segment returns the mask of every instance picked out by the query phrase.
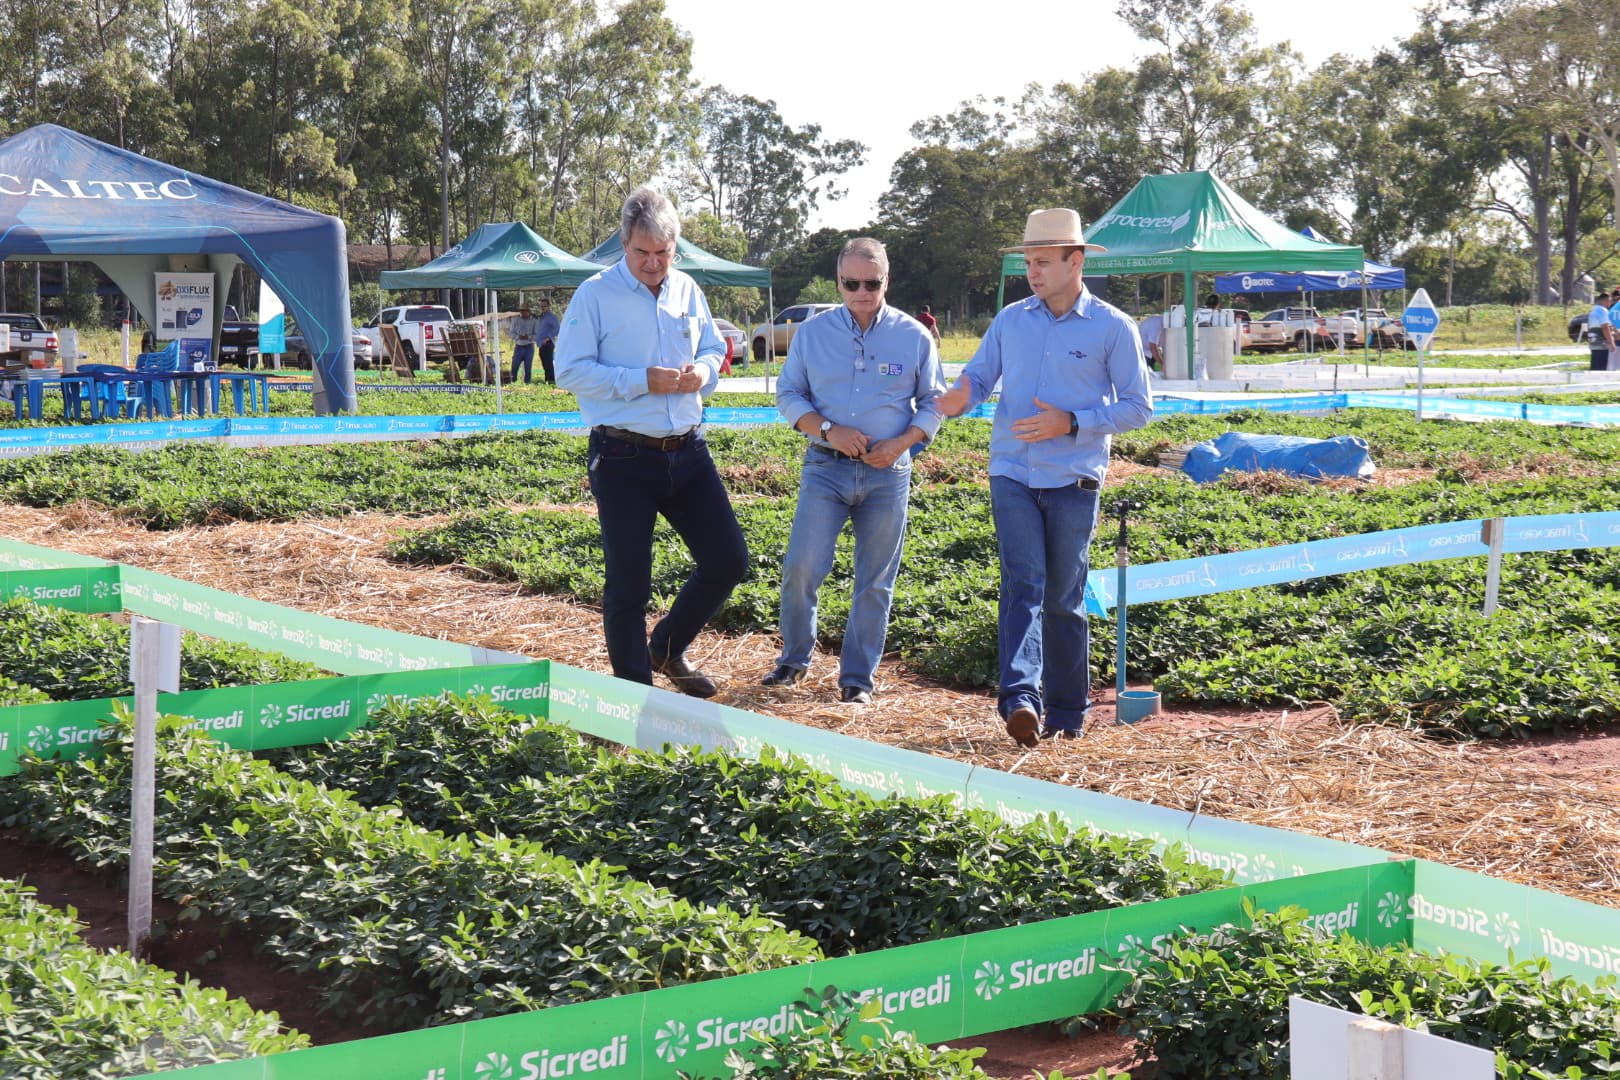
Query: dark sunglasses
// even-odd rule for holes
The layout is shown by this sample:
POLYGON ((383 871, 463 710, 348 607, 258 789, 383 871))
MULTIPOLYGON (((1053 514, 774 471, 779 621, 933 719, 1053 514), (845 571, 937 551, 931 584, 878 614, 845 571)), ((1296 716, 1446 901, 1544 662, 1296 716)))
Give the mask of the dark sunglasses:
POLYGON ((877 292, 883 287, 884 279, 843 279, 841 283, 844 290, 850 292, 858 292, 863 286, 867 292, 877 292))

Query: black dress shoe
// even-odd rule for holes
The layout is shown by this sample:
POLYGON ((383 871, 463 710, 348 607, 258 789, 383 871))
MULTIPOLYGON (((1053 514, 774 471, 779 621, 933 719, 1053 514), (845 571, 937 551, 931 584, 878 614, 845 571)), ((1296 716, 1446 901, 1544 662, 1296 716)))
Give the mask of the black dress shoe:
POLYGON ((806 673, 805 669, 797 668, 787 665, 778 665, 761 679, 761 684, 770 687, 790 687, 799 685, 804 678, 806 673))
POLYGON ((659 660, 654 658, 652 662, 653 669, 669 678, 680 692, 692 696, 703 698, 713 697, 717 692, 717 685, 710 676, 694 667, 682 655, 659 660))
POLYGON ((840 699, 841 703, 868 704, 872 701, 872 692, 857 686, 841 686, 840 691, 840 699))

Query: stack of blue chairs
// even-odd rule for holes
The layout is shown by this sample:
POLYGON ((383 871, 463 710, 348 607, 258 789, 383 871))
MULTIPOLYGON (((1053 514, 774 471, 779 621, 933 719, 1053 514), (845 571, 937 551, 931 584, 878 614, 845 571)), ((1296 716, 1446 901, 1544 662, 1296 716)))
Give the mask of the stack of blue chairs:
POLYGON ((182 414, 188 409, 190 395, 195 385, 193 379, 180 379, 180 343, 176 338, 157 351, 139 354, 136 359, 135 373, 139 380, 147 389, 145 395, 148 406, 160 402, 165 415, 173 417, 174 412, 171 385, 179 384, 182 414))

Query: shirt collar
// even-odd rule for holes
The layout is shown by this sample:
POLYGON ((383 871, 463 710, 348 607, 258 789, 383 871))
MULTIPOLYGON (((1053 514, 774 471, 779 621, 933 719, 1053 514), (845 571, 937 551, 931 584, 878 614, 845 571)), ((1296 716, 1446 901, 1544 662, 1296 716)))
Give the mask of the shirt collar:
POLYGON ((864 332, 846 305, 839 305, 837 310, 845 322, 848 329, 858 336, 863 336, 880 325, 887 316, 890 309, 886 301, 875 314, 871 325, 864 332))
MULTIPOLYGON (((1063 314, 1073 313, 1078 317, 1088 319, 1092 318, 1092 308, 1098 302, 1082 282, 1082 287, 1073 306, 1063 314)), ((1046 312, 1048 316, 1056 321, 1057 317, 1051 316, 1050 310, 1042 299, 1036 296, 1030 296, 1025 302, 1027 310, 1033 311, 1038 309, 1046 312)))
MULTIPOLYGON (((646 287, 629 270, 626 257, 615 263, 610 272, 617 274, 621 284, 635 293, 646 287)), ((669 290, 671 277, 675 271, 672 266, 661 284, 658 296, 663 297, 669 290)))

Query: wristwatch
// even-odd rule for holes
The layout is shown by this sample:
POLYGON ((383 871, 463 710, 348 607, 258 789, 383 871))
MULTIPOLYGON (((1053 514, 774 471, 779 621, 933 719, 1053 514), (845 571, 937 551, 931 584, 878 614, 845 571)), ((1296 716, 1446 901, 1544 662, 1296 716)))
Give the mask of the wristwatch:
POLYGON ((829 419, 824 418, 819 428, 818 434, 822 440, 826 440, 830 429, 834 426, 833 422, 829 419))
POLYGON ((1071 413, 1071 422, 1069 430, 1069 436, 1076 436, 1079 431, 1078 417, 1071 413))

